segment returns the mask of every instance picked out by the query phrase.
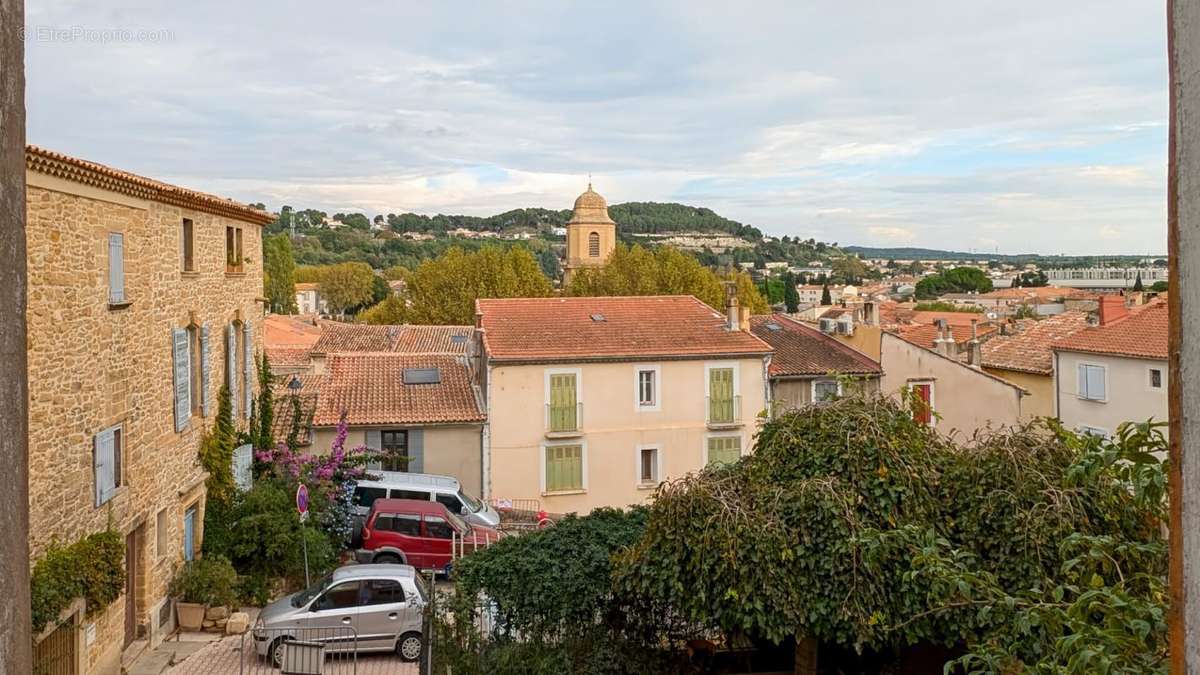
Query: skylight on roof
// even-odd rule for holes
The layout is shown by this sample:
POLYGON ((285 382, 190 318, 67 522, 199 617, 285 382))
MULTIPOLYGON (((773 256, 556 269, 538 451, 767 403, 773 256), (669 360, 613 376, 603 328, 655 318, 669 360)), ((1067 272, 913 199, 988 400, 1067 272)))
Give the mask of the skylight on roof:
POLYGON ((454 344, 462 344, 466 342, 468 338, 468 336, 464 334, 456 334, 451 336, 451 342, 454 344))
POLYGON ((782 326, 774 322, 770 322, 765 324, 766 328, 771 331, 778 331, 782 330, 782 326))
POLYGON ((590 317, 592 321, 597 322, 602 322, 606 321, 606 320, 603 314, 591 314, 590 317))
POLYGON ((403 383, 411 385, 420 384, 433 384, 440 383, 440 369, 435 367, 433 368, 414 368, 404 369, 403 374, 403 383))

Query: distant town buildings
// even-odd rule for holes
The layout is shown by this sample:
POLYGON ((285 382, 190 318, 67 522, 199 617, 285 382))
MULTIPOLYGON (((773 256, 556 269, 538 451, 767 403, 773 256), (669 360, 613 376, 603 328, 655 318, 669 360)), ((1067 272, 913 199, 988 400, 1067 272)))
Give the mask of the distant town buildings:
POLYGON ((1106 267, 1047 269, 1045 271, 1051 285, 1098 290, 1124 290, 1133 288, 1139 275, 1144 286, 1148 287, 1156 282, 1168 282, 1168 271, 1166 267, 1135 267, 1134 268, 1106 267))

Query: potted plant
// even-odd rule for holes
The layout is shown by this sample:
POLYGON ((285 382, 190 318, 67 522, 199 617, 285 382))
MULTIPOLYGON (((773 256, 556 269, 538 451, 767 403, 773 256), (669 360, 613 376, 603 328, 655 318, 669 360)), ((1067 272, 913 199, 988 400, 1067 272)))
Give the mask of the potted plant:
POLYGON ((177 617, 181 630, 197 631, 202 628, 206 611, 209 607, 230 606, 235 602, 238 576, 229 560, 221 556, 211 556, 188 562, 171 582, 170 594, 176 598, 177 617))

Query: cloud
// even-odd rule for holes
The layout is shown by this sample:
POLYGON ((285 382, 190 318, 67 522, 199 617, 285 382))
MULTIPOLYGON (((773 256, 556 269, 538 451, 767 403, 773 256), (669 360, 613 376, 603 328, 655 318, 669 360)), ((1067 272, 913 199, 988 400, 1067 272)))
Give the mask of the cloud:
POLYGON ((879 227, 905 230, 910 244, 963 249, 982 245, 981 230, 1003 251, 1103 253, 1165 249, 1165 155, 1167 108, 1164 17, 1161 8, 1135 0, 1053 3, 1002 1, 877 3, 869 13, 852 4, 763 1, 751 12, 736 4, 673 0, 582 5, 531 0, 476 4, 470 12, 438 3, 357 3, 350 7, 305 1, 156 3, 145 0, 46 0, 27 7, 28 25, 161 31, 169 40, 31 40, 26 43, 28 139, 51 148, 238 199, 337 210, 493 213, 517 206, 569 207, 591 172, 609 201, 680 199, 775 233, 868 245, 890 239, 879 227))

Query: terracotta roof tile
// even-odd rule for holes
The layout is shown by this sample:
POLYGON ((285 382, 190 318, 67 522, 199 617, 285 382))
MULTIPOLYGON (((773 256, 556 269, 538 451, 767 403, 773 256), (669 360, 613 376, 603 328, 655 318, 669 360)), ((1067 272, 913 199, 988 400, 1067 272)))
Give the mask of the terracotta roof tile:
POLYGON ((1107 325, 1090 327, 1055 343, 1052 347, 1057 350, 1116 355, 1147 359, 1165 360, 1169 357, 1168 338, 1168 312, 1166 303, 1156 302, 1131 309, 1128 316, 1107 325))
POLYGON ((1087 313, 1078 311, 1069 311, 1033 323, 1014 335, 996 336, 982 345, 982 363, 983 367, 1048 375, 1053 372, 1052 345, 1057 341, 1087 328, 1087 313))
POLYGON ((754 356, 770 353, 770 346, 747 331, 727 331, 724 315, 691 296, 632 296, 628 297, 593 297, 482 299, 477 300, 477 311, 481 313, 485 344, 490 358, 500 361, 575 361, 597 359, 687 358, 723 355, 754 356))
POLYGON ((312 320, 302 319, 296 316, 275 314, 270 314, 264 318, 264 343, 269 347, 286 347, 291 348, 310 347, 318 341, 322 333, 322 329, 320 325, 312 320))
POLYGON ((306 348, 276 347, 267 346, 265 349, 271 367, 286 367, 307 366, 310 362, 310 349, 306 348))
POLYGON ((355 352, 378 352, 446 354, 467 354, 470 339, 457 339, 453 336, 469 336, 474 332, 471 326, 431 326, 346 324, 334 322, 324 322, 322 336, 312 348, 313 353, 324 354, 355 352))
MULTIPOLYGON (((917 324, 891 327, 888 331, 914 344, 927 348, 933 348, 938 335, 938 326, 931 324, 917 324)), ((970 327, 950 324, 950 328, 952 337, 957 345, 963 345, 970 341, 971 337, 970 327)), ((999 331, 997 327, 991 324, 981 323, 977 325, 976 335, 982 340, 999 331)))
MULTIPOLYGON (((325 381, 325 375, 309 374, 296 375, 302 386, 296 396, 300 404, 301 425, 298 442, 307 446, 311 441, 311 419, 315 411, 318 394, 325 381)), ((286 387, 293 377, 277 378, 273 385, 275 397, 272 434, 276 443, 285 442, 291 430, 295 411, 291 391, 286 387)))
POLYGON ((321 385, 313 420, 313 426, 335 426, 344 412, 350 425, 460 423, 484 421, 485 417, 475 392, 469 368, 464 357, 448 355, 421 355, 386 353, 343 354, 330 355, 324 381, 321 385), (430 384, 409 384, 404 382, 404 370, 438 368, 441 382, 430 384))
POLYGON ((751 316, 751 329, 754 334, 769 344, 774 349, 768 373, 773 377, 802 376, 819 376, 834 373, 853 375, 881 373, 880 365, 868 357, 837 340, 782 314, 751 316))
POLYGON ((73 157, 27 144, 25 156, 28 170, 139 198, 201 211, 263 225, 273 222, 276 218, 271 214, 225 198, 173 185, 89 161, 73 157))

